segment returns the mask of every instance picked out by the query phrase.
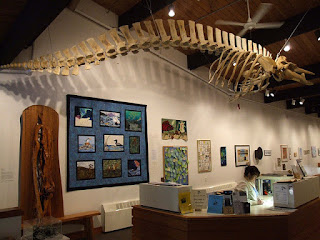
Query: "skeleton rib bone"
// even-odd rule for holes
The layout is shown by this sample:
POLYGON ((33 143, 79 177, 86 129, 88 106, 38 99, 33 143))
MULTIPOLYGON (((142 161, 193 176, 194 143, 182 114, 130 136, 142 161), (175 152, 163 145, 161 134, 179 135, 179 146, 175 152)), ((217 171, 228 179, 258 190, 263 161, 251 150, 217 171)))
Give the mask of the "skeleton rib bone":
POLYGON ((305 74, 315 74, 311 72, 298 67, 296 64, 288 62, 285 57, 281 56, 274 62, 269 51, 258 44, 230 33, 228 33, 217 28, 213 29, 211 26, 207 26, 207 40, 205 37, 203 25, 190 20, 187 23, 189 27, 189 37, 187 33, 184 20, 178 20, 168 19, 166 27, 162 19, 155 19, 154 24, 150 21, 144 21, 148 36, 145 36, 140 22, 132 23, 136 37, 131 34, 128 26, 122 26, 118 29, 114 28, 97 37, 101 43, 97 42, 95 38, 90 38, 75 45, 70 49, 66 49, 31 60, 21 63, 13 63, 0 66, 2 69, 7 68, 23 68, 35 71, 43 71, 44 69, 55 74, 69 75, 72 67, 72 75, 79 75, 79 66, 85 65, 85 69, 91 69, 90 63, 98 64, 106 58, 115 58, 118 54, 127 55, 128 51, 136 53, 141 49, 148 52, 150 47, 158 50, 160 47, 169 48, 170 45, 175 48, 181 47, 185 49, 190 48, 211 54, 215 53, 218 58, 210 65, 208 83, 214 85, 218 85, 221 79, 222 88, 227 80, 228 89, 233 93, 231 99, 234 100, 247 94, 265 90, 268 86, 270 77, 273 76, 277 81, 281 81, 285 79, 299 82, 308 85, 314 84, 306 79, 305 74), (116 46, 113 45, 108 39, 108 35, 112 39, 116 46), (171 31, 169 36, 167 34, 166 28, 171 31), (232 90, 230 87, 232 82, 234 85, 232 90), (93 51, 88 48, 86 41, 93 51), (179 34, 176 27, 176 26, 178 26, 179 34), (78 46, 83 53, 79 51, 78 46))

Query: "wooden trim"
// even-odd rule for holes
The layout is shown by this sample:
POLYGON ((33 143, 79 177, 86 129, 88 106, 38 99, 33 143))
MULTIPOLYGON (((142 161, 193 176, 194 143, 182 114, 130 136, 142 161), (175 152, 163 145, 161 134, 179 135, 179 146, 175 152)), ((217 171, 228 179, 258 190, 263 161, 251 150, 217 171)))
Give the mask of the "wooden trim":
POLYGON ((72 221, 79 220, 86 218, 92 218, 93 216, 97 216, 101 214, 99 211, 87 211, 89 212, 75 213, 77 214, 65 215, 64 217, 58 218, 63 222, 68 222, 72 221))
POLYGON ((0 219, 5 218, 20 216, 24 215, 23 214, 23 212, 20 208, 16 207, 15 208, 11 208, 3 209, 0 210, 0 219))

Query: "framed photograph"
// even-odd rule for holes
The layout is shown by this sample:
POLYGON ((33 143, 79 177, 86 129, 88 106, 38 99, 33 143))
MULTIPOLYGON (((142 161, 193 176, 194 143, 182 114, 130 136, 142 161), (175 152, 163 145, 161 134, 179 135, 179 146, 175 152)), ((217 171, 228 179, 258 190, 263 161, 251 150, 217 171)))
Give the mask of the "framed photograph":
POLYGON ((141 176, 141 160, 128 160, 128 177, 132 177, 141 176))
POLYGON ((311 146, 312 159, 313 157, 314 159, 317 155, 317 150, 315 146, 311 146))
POLYGON ((138 136, 129 136, 129 150, 130 154, 140 154, 140 137, 138 136))
POLYGON ((104 178, 118 178, 122 176, 122 163, 121 159, 103 159, 102 162, 103 166, 102 167, 103 173, 102 171, 103 177, 104 178))
POLYGON ((187 131, 187 122, 183 120, 166 119, 162 119, 162 138, 163 140, 176 139, 182 139, 186 141, 188 140, 187 131))
POLYGON ((197 148, 198 166, 198 173, 209 172, 211 172, 212 168, 211 161, 211 141, 209 140, 197 140, 197 148))
POLYGON ((107 127, 111 127, 120 128, 121 124, 121 116, 120 112, 102 111, 101 109, 100 114, 100 126, 107 127))
POLYGON ((95 137, 94 135, 78 135, 78 152, 81 153, 92 153, 96 152, 95 137))
POLYGON ((147 118, 146 105, 73 95, 67 95, 67 151, 67 191, 107 187, 136 184, 149 182, 148 152, 147 129, 147 118))
POLYGON ((226 151, 226 147, 220 147, 220 154, 221 162, 221 166, 226 166, 227 164, 227 158, 226 151))
POLYGON ((248 145, 235 145, 235 161, 236 167, 243 166, 251 165, 250 164, 250 146, 248 145))
POLYGON ((126 110, 125 111, 125 129, 126 131, 130 131, 141 132, 142 130, 142 114, 140 111, 126 110))
POLYGON ((303 152, 302 148, 299 147, 298 150, 298 158, 301 159, 302 159, 303 152))
POLYGON ((74 127, 87 127, 92 128, 93 118, 93 112, 92 108, 83 107, 75 106, 74 127))
POLYGON ((120 152, 124 151, 124 135, 104 135, 104 151, 107 152, 120 152))
POLYGON ((264 156, 271 156, 272 152, 272 150, 264 150, 264 156))
POLYGON ((77 180, 88 180, 95 179, 95 161, 88 160, 86 161, 77 161, 76 164, 76 172, 77 180))
POLYGON ((280 145, 281 155, 281 161, 283 162, 287 162, 289 160, 288 151, 288 146, 286 145, 280 145))
POLYGON ((188 185, 188 151, 187 147, 183 146, 184 147, 163 146, 164 172, 164 178, 165 182, 173 182, 185 185, 188 185))

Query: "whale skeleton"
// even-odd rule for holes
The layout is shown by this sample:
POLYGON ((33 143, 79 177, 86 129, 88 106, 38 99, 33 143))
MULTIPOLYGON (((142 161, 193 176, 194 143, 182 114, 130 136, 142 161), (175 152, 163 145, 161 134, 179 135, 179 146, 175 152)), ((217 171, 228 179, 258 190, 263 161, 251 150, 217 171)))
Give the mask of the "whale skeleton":
POLYGON ((231 100, 235 100, 249 93, 256 93, 264 90, 268 87, 270 77, 274 77, 277 81, 288 80, 293 80, 308 85, 314 84, 305 78, 305 74, 309 74, 314 75, 314 73, 300 68, 295 64, 287 61, 285 57, 281 55, 278 59, 273 60, 270 52, 259 44, 246 39, 207 25, 207 38, 205 37, 203 25, 190 20, 187 23, 189 30, 189 36, 187 33, 185 21, 169 19, 167 21, 170 30, 170 34, 166 33, 163 19, 155 19, 155 22, 147 21, 142 21, 147 30, 147 37, 142 29, 140 21, 133 24, 135 36, 131 33, 128 24, 119 28, 113 28, 97 37, 98 41, 94 38, 90 38, 75 45, 69 49, 68 48, 48 55, 21 63, 13 63, 0 66, 1 69, 16 68, 23 68, 27 70, 37 71, 41 72, 45 70, 51 73, 66 76, 79 74, 79 66, 84 65, 87 70, 91 68, 90 63, 98 65, 107 58, 111 59, 116 58, 118 54, 124 56, 131 52, 135 54, 140 50, 149 51, 151 47, 156 50, 168 47, 198 50, 210 54, 214 54, 219 57, 210 65, 208 83, 216 86, 220 83, 222 88, 226 82, 228 88, 231 92, 231 100))

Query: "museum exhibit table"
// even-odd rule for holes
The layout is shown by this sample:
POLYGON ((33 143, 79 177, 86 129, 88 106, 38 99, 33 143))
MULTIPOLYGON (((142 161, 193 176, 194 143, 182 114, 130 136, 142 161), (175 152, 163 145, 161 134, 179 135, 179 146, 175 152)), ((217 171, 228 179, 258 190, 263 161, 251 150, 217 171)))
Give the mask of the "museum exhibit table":
POLYGON ((251 214, 236 215, 208 214, 205 210, 184 215, 177 213, 145 207, 139 205, 133 207, 133 240, 142 240, 146 239, 161 240, 167 239, 174 240, 186 240, 219 239, 231 240, 240 239, 279 240, 320 240, 320 199, 318 198, 294 210, 273 208, 272 203, 267 201, 265 205, 255 206, 251 206, 251 214))

